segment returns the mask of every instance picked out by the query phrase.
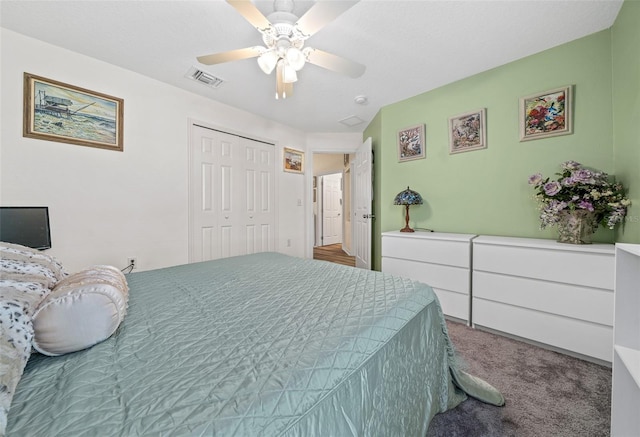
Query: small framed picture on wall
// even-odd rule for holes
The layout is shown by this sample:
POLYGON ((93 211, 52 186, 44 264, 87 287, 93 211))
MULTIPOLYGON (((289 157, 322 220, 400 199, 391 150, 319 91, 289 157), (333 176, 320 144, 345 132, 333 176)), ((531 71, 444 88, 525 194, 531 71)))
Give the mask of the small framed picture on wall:
POLYGON ((303 173, 304 169, 304 152, 297 150, 285 147, 283 155, 283 167, 284 171, 288 172, 297 173, 303 173))
POLYGON ((486 131, 486 107, 449 118, 449 130, 450 154, 458 153, 487 148, 486 131))
POLYGON ((525 141, 556 136, 571 134, 573 133, 572 121, 572 85, 530 95, 520 98, 519 105, 520 129, 520 141, 525 141))
POLYGON ((420 124, 418 125, 412 126, 399 130, 397 134, 398 161, 401 162, 418 159, 425 158, 425 124, 420 124))

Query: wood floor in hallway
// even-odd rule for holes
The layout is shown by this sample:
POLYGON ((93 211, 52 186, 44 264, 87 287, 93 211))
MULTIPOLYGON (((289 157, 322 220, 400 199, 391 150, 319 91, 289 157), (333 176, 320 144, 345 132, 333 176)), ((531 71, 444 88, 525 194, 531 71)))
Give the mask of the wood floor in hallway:
POLYGON ((330 245, 314 247, 314 251, 313 258, 332 262, 350 266, 355 266, 355 257, 347 255, 342 249, 342 244, 339 243, 330 245))

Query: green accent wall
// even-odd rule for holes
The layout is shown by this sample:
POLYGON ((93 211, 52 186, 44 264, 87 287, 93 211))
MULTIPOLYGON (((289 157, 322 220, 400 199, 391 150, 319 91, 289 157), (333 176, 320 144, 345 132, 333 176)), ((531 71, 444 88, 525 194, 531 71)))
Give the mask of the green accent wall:
POLYGON ((615 23, 611 30, 612 38, 613 86, 612 90, 613 102, 613 126, 614 166, 617 177, 629 189, 628 194, 632 204, 628 211, 624 226, 617 229, 617 241, 629 243, 640 243, 640 130, 637 126, 640 122, 640 2, 627 0, 623 5, 615 23))
POLYGON ((556 228, 541 230, 533 189, 526 183, 529 176, 537 171, 552 178, 563 161, 572 160, 614 175, 625 184, 634 205, 623 228, 613 231, 601 227, 593 237, 596 242, 622 241, 640 244, 640 130, 633 129, 640 119, 639 95, 640 63, 640 2, 626 0, 613 27, 382 108, 364 133, 364 137, 372 137, 374 146, 374 194, 373 269, 381 270, 381 232, 400 229, 404 224, 404 207, 392 205, 395 195, 409 186, 423 196, 425 204, 410 208, 411 226, 445 232, 556 239, 556 228), (520 142, 519 137, 519 97, 566 86, 573 85, 573 134, 520 142), (453 116, 486 107, 488 148, 449 155, 448 119, 453 116), (397 130, 420 123, 426 125, 426 158, 398 163, 396 145, 397 130))

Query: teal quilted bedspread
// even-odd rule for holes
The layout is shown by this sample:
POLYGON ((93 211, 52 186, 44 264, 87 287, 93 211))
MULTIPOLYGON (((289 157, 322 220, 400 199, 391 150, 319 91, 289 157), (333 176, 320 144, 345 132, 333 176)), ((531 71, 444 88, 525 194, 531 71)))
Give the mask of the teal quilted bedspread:
POLYGON ((127 276, 130 288, 129 310, 124 322, 111 338, 89 349, 56 358, 33 354, 18 386, 8 418, 7 436, 424 436, 432 416, 456 405, 466 397, 459 385, 473 395, 502 401, 500 395, 482 382, 457 371, 440 306, 431 288, 405 279, 325 262, 300 259, 271 252, 131 274, 127 276))

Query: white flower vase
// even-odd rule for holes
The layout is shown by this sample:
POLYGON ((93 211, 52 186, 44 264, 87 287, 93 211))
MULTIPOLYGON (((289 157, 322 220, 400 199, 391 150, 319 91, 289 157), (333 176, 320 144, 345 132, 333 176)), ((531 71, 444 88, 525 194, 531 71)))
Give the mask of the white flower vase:
POLYGON ((572 244, 592 244, 592 234, 597 230, 598 224, 597 218, 595 213, 587 210, 564 210, 559 213, 559 222, 557 223, 558 233, 558 242, 572 244))

